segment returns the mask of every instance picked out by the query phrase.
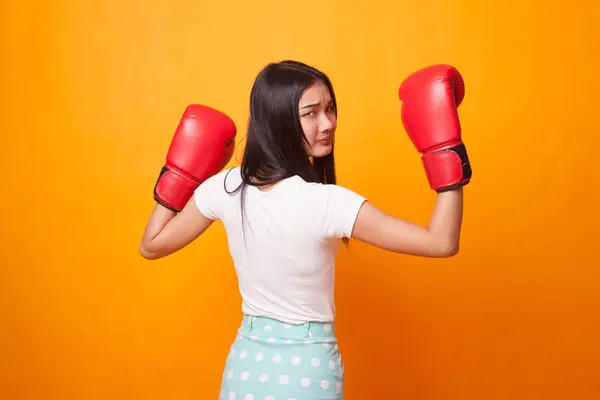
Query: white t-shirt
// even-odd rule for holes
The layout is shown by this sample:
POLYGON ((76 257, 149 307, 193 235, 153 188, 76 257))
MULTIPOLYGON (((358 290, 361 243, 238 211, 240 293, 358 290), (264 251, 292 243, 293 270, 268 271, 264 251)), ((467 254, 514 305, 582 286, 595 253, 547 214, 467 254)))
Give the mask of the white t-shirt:
POLYGON ((242 181, 239 167, 224 170, 205 181, 196 190, 194 196, 197 207, 206 217, 222 221, 226 230, 229 248, 237 274, 242 302, 242 310, 245 314, 274 318, 292 324, 314 321, 328 322, 334 320, 334 273, 335 259, 342 238, 350 237, 357 214, 365 198, 350 190, 337 185, 306 182, 298 176, 287 178, 265 192, 253 186, 247 186, 244 196, 244 224, 242 228, 241 189, 234 194, 226 193, 236 190, 242 181))

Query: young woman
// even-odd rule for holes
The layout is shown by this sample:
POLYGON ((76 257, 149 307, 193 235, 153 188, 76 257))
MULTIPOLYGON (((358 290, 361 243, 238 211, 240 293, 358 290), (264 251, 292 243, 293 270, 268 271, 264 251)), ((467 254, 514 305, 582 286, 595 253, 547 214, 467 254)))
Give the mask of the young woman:
POLYGON ((411 74, 401 85, 402 119, 408 135, 421 153, 428 180, 437 197, 429 225, 421 226, 384 213, 360 194, 336 184, 334 157, 337 105, 331 82, 325 74, 301 62, 285 61, 269 64, 259 73, 252 88, 246 145, 241 166, 222 170, 232 157, 236 129, 234 122, 221 112, 206 106, 192 105, 185 112, 169 150, 166 163, 157 181, 154 194, 157 204, 150 217, 140 245, 140 254, 149 260, 164 257, 184 247, 199 236, 217 219, 224 224, 242 298, 242 321, 223 370, 220 399, 253 400, 287 400, 344 399, 344 371, 335 335, 333 288, 335 257, 341 242, 354 238, 389 251, 428 257, 450 257, 458 252, 463 206, 463 186, 470 181, 471 172, 465 147, 461 140, 457 109, 465 93, 460 73, 450 66, 435 65, 411 74))

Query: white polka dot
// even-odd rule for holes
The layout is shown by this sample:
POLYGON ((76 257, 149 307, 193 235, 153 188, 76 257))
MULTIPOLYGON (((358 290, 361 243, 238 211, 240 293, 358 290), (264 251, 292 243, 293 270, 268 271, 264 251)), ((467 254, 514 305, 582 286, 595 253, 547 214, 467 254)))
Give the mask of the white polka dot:
POLYGON ((297 356, 294 356, 292 359, 292 364, 295 365, 299 365, 301 361, 301 358, 297 356))
POLYGON ((308 387, 310 384, 310 379, 308 378, 302 378, 301 381, 301 385, 305 387, 308 387))
POLYGON ((240 359, 245 359, 247 357, 247 353, 246 351, 242 351, 240 354, 240 359))
POLYGON ((304 343, 307 344, 311 344, 314 342, 311 340, 305 340, 304 343))
POLYGON ((342 386, 342 384, 338 383, 336 385, 336 392, 339 392, 337 393, 341 392, 342 386))
POLYGON ((298 400, 295 398, 289 398, 286 400, 298 400))
POLYGON ((276 342, 276 339, 274 338, 269 338, 268 341, 268 343, 272 343, 276 342))
POLYGON ((267 374, 264 373, 260 375, 259 380, 262 383, 264 383, 268 381, 268 379, 269 379, 267 374))
POLYGON ((249 393, 250 394, 246 394, 246 397, 245 395, 244 400, 254 400, 255 398, 253 394, 249 393))
POLYGON ((289 382, 289 377, 285 375, 281 375, 279 378, 279 383, 282 384, 288 384, 289 382))
POLYGON ((271 395, 269 395, 265 397, 265 400, 275 400, 275 398, 271 395))
POLYGON ((309 337, 312 337, 313 335, 312 331, 311 333, 310 331, 308 334, 309 337))
POLYGON ((329 387, 329 382, 326 380, 322 380, 320 384, 320 385, 323 390, 327 390, 329 387))
POLYGON ((280 363, 282 361, 282 357, 278 354, 277 354, 272 358, 274 363, 280 363))
POLYGON ((329 368, 331 369, 335 369, 335 362, 332 360, 330 360, 329 363, 329 368))
POLYGON ((241 379, 244 380, 248 380, 249 378, 249 373, 248 371, 244 371, 241 375, 241 379))
POLYGON ((312 366, 316 367, 320 365, 320 359, 317 358, 313 358, 311 361, 312 366))
POLYGON ((229 370, 227 374, 227 379, 232 379, 234 374, 232 370, 229 370))
POLYGON ((294 341, 290 339, 289 339, 285 341, 286 344, 290 344, 294 343, 294 341))
POLYGON ((272 326, 268 325, 267 324, 264 328, 265 331, 270 332, 273 330, 272 326))
POLYGON ((290 327, 291 329, 292 325, 287 323, 284 323, 284 327, 289 329, 290 327))
POLYGON ((325 332, 330 332, 331 330, 331 325, 329 324, 325 324, 324 327, 325 332))
POLYGON ((228 399, 231 400, 235 400, 236 396, 234 392, 229 392, 228 395, 228 399))
POLYGON ((330 343, 324 343, 322 344, 325 349, 331 348, 329 347, 331 346, 330 343))
POLYGON ((258 340, 258 336, 251 336, 251 340, 255 341, 258 340))
POLYGON ((261 353, 257 353, 256 357, 255 355, 255 360, 259 362, 263 360, 264 359, 264 355, 261 353))

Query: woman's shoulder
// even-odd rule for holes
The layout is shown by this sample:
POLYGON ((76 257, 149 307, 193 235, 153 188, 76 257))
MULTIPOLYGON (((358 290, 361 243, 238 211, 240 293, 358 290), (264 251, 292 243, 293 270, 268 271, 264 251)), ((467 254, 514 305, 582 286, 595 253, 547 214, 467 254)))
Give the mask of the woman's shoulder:
POLYGON ((343 185, 331 183, 309 182, 302 180, 302 185, 307 198, 318 204, 327 203, 343 203, 348 202, 361 201, 365 199, 362 195, 343 185))
POLYGON ((227 181, 228 183, 231 181, 242 181, 241 174, 241 170, 240 166, 235 166, 233 167, 225 168, 220 171, 209 178, 209 179, 213 180, 222 181, 227 181))
POLYGON ((230 168, 225 168, 203 181, 199 186, 198 191, 203 191, 207 190, 214 191, 220 191, 225 188, 228 191, 233 191, 239 186, 242 181, 240 171, 240 167, 232 167, 230 168))
POLYGON ((345 191, 349 189, 343 185, 336 183, 328 183, 314 182, 306 181, 299 177, 298 178, 301 182, 302 186, 303 186, 308 190, 316 192, 345 191))

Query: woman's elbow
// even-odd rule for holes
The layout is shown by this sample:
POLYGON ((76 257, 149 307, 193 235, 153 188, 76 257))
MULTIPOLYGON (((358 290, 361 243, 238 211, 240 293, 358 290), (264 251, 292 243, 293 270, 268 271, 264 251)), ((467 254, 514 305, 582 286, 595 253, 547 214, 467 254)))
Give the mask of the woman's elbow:
POLYGON ((139 248, 139 252, 142 257, 148 260, 157 260, 157 259, 161 258, 160 255, 154 252, 150 251, 144 243, 142 243, 139 248))
POLYGON ((454 256, 458 254, 459 252, 459 243, 457 242, 451 242, 449 243, 445 243, 438 247, 438 248, 435 254, 435 257, 440 258, 449 258, 454 256))

